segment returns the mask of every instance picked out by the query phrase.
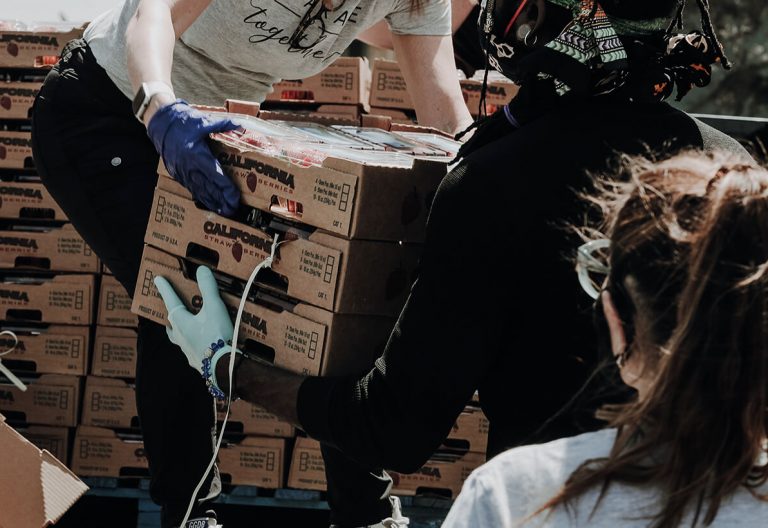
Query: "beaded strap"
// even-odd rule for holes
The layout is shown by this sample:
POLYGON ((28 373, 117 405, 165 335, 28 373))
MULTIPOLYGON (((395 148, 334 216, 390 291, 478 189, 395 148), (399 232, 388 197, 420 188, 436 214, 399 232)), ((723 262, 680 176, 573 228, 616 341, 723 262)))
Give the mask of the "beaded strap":
POLYGON ((216 398, 222 400, 226 399, 226 395, 218 385, 215 372, 218 361, 222 356, 233 351, 237 354, 243 354, 238 350, 233 348, 222 339, 211 344, 205 353, 202 363, 202 376, 211 395, 216 398))

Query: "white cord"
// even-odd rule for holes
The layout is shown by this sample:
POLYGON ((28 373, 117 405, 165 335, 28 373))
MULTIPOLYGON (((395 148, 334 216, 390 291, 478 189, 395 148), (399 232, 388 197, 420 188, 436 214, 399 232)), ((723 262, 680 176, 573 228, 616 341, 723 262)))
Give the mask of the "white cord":
POLYGON ((184 518, 181 524, 182 528, 187 522, 194 506, 197 495, 205 482, 207 477, 214 466, 219 452, 230 413, 233 386, 233 382, 235 359, 234 349, 236 349, 242 314, 247 300, 247 296, 259 272, 265 268, 271 268, 278 247, 287 241, 278 243, 279 236, 276 233, 271 248, 271 255, 264 260, 255 267, 246 284, 239 305, 234 325, 234 330, 232 340, 232 353, 230 353, 230 358, 228 367, 229 383, 226 410, 220 433, 215 446, 213 456, 207 467, 203 476, 197 485, 193 493, 184 518))
MULTIPOLYGON (((4 375, 18 388, 22 391, 27 391, 27 386, 6 367, 2 364, 2 360, 0 360, 0 372, 4 375)), ((10 335, 14 340, 14 344, 7 350, 0 352, 0 357, 1 357, 15 350, 19 342, 17 335, 13 332, 8 330, 0 331, 0 335, 10 335)))

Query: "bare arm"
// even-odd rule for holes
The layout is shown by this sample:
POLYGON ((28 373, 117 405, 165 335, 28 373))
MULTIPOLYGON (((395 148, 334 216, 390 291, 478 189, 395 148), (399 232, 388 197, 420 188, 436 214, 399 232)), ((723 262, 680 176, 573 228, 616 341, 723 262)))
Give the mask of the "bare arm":
POLYGON ((450 133, 457 133, 471 124, 472 120, 463 98, 460 87, 454 60, 451 36, 421 36, 392 34, 393 42, 396 54, 410 94, 415 106, 418 119, 421 125, 434 127, 450 133))
MULTIPOLYGON (((298 391, 306 376, 290 372, 260 360, 243 357, 236 370, 235 379, 236 394, 241 398, 247 401, 264 407, 267 411, 296 426, 301 427, 298 417, 297 410, 298 391)), ((228 377, 229 355, 225 355, 216 365, 216 377, 222 390, 227 394, 228 388, 228 377)))
MULTIPOLYGON (((212 0, 142 0, 126 31, 128 73, 134 91, 137 92, 142 82, 161 81, 171 86, 171 70, 175 40, 191 25, 208 6, 212 0)), ((152 101, 144 117, 147 124, 158 108, 174 101, 169 94, 158 94, 152 101)))

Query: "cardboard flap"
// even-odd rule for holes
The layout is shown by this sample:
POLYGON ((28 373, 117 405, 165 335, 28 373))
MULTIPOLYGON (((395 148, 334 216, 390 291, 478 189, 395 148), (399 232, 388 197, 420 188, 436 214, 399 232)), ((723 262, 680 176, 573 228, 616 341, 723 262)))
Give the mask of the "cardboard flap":
POLYGON ((5 418, 0 415, 0 448, 4 455, 0 480, 0 526, 18 528, 41 527, 57 521, 76 500, 86 492, 88 488, 58 460, 47 451, 41 451, 3 422, 5 418))
POLYGON ((40 478, 42 485, 42 490, 45 520, 49 523, 56 523, 63 515, 89 488, 49 452, 42 450, 41 457, 40 478))
POLYGON ((114 337, 137 338, 137 330, 130 328, 115 327, 105 326, 97 326, 96 333, 96 337, 114 337))
POLYGON ((77 430, 77 434, 81 436, 95 437, 102 438, 119 438, 118 434, 113 430, 110 429, 92 426, 79 425, 77 430))
POLYGON ((129 383, 124 380, 115 378, 102 377, 94 376, 88 376, 86 382, 86 386, 87 390, 91 388, 102 387, 119 387, 128 389, 131 388, 129 383))

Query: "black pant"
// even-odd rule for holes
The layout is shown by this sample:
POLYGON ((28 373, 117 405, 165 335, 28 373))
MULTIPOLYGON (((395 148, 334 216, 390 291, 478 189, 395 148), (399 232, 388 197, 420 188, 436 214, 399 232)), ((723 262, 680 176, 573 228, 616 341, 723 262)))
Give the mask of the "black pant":
MULTIPOLYGON (((144 127, 133 115, 130 102, 115 86, 95 60, 84 40, 68 43, 59 62, 50 72, 35 104, 33 115, 33 141, 35 162, 46 186, 83 237, 131 294, 134 290, 141 259, 144 238, 157 176, 158 155, 148 138, 144 127)), ((139 351, 136 386, 137 404, 150 470, 152 499, 163 506, 163 526, 178 526, 193 490, 212 456, 212 426, 214 418, 211 399, 199 374, 190 369, 182 352, 168 340, 163 326, 140 318, 138 337, 139 351)), ((329 483, 328 499, 332 509, 332 522, 345 526, 372 524, 390 515, 389 501, 381 498, 388 490, 390 481, 383 472, 357 466, 336 450, 323 448, 329 483)))
MULTIPOLYGON (((32 134, 35 162, 44 184, 67 214, 76 228, 129 293, 133 294, 143 249, 143 241, 157 175, 158 156, 142 125, 132 114, 130 101, 117 89, 93 57, 83 40, 68 43, 59 62, 49 74, 34 105, 32 134)), ((141 318, 138 331, 138 359, 136 383, 137 404, 151 476, 150 494, 163 508, 163 526, 179 525, 192 493, 213 454, 212 430, 214 423, 212 402, 201 376, 190 369, 182 351, 169 342, 164 327, 141 318)))

